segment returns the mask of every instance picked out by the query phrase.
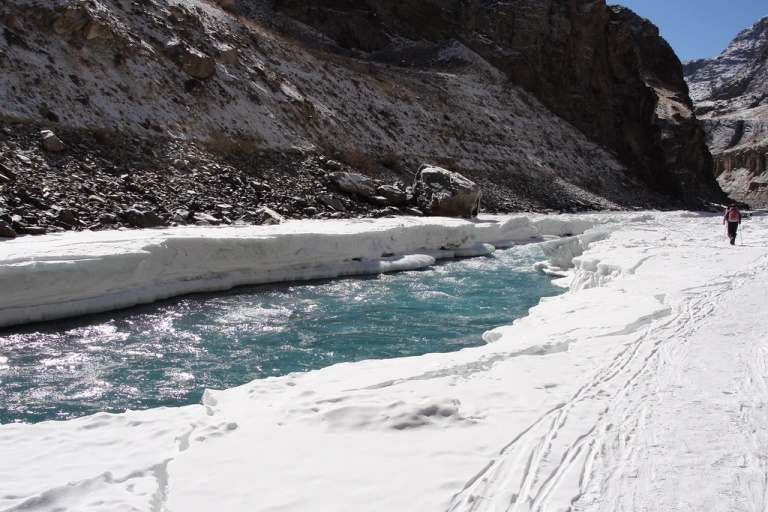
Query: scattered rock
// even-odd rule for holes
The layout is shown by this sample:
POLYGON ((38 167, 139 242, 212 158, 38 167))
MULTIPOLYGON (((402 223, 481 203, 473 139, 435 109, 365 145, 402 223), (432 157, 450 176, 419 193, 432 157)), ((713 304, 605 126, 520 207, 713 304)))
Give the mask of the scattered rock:
POLYGON ((382 196, 375 195, 373 196, 369 196, 367 199, 370 203, 379 206, 385 207, 390 206, 390 202, 387 198, 382 196))
POLYGON ((65 150, 66 148, 65 144, 50 130, 44 130, 40 132, 42 138, 43 148, 47 151, 55 152, 59 152, 65 150))
POLYGON ((70 209, 64 209, 59 211, 58 216, 57 216, 59 220, 73 226, 77 224, 78 220, 77 213, 70 209))
POLYGON ((395 206, 399 206, 405 204, 408 200, 408 194, 396 187, 391 185, 385 185, 378 187, 376 191, 378 195, 384 197, 388 202, 388 204, 395 206))
POLYGON ((190 221, 190 211, 185 209, 177 209, 173 214, 172 221, 179 223, 186 223, 190 221))
POLYGON ((325 168, 326 168, 333 171, 337 171, 341 170, 343 166, 340 162, 334 160, 326 159, 321 159, 321 161, 325 168))
POLYGON ((0 238, 15 238, 18 234, 4 221, 0 220, 0 238))
POLYGON ((110 226, 118 223, 119 221, 117 215, 107 213, 99 215, 97 219, 98 223, 106 226, 110 226))
POLYGON ((256 221, 255 223, 263 225, 271 225, 283 223, 286 219, 281 215, 271 209, 266 207, 261 207, 256 213, 256 221))
POLYGON ((16 178, 16 175, 13 170, 6 165, 0 162, 0 172, 8 178, 12 180, 16 178))
POLYGON ((18 196, 25 202, 32 205, 41 210, 50 210, 51 206, 42 200, 38 198, 33 196, 25 189, 18 190, 18 196))
POLYGON ((342 212, 346 211, 346 207, 344 205, 340 200, 333 196, 329 194, 322 194, 317 196, 318 203, 322 205, 327 207, 336 212, 342 212))
POLYGON ((165 224, 165 220, 153 212, 145 212, 135 209, 131 209, 121 212, 120 217, 129 225, 140 228, 148 228, 164 226, 165 224))
POLYGON ((375 216, 378 218, 384 217, 388 217, 397 216, 401 214, 401 212, 398 208, 392 207, 387 207, 377 212, 375 216))
POLYGON ((29 235, 42 235, 47 233, 47 229, 45 227, 35 226, 20 226, 18 230, 17 229, 18 234, 29 235))
POLYGON ((401 207, 401 209, 400 209, 403 213, 407 215, 419 217, 423 217, 425 213, 418 209, 410 207, 401 207))
POLYGON ((222 220, 212 215, 204 213, 197 212, 192 214, 192 218, 193 222, 197 225, 218 225, 222 224, 222 220))
POLYGON ((343 192, 354 194, 363 197, 367 197, 376 194, 376 185, 373 180, 361 174, 344 172, 334 172, 329 177, 334 184, 343 192))

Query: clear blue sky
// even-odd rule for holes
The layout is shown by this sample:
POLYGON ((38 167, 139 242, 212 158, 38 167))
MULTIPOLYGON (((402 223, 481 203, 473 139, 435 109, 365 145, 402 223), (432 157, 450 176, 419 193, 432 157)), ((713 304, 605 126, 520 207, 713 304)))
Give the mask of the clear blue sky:
POLYGON ((720 54, 740 31, 750 27, 762 17, 768 15, 768 0, 607 0, 607 4, 618 4, 629 8, 641 16, 648 19, 658 27, 661 35, 674 49, 681 61, 707 57, 714 57, 720 54))

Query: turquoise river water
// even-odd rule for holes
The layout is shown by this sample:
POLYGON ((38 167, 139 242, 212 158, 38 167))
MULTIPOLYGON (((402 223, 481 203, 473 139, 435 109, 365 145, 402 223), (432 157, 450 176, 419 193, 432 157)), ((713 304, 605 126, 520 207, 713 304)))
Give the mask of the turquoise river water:
POLYGON ((437 265, 422 270, 355 278, 239 288, 226 293, 192 295, 111 313, 0 330, 0 423, 69 419, 101 411, 112 412, 199 403, 205 388, 225 389, 256 379, 312 370, 342 362, 446 352, 483 344, 482 332, 521 317, 543 297, 562 293, 549 278, 533 271, 531 266, 544 258, 536 244, 496 251, 492 256, 441 261, 437 265))

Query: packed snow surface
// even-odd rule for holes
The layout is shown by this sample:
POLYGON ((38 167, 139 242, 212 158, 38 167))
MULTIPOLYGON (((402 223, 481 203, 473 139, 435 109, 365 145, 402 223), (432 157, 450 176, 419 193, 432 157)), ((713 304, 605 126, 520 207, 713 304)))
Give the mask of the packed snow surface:
POLYGON ((554 511, 683 510, 742 511, 765 510, 768 455, 768 316, 768 222, 760 215, 744 221, 736 246, 728 245, 719 215, 650 212, 562 217, 493 217, 474 221, 425 219, 293 224, 264 231, 208 230, 134 232, 20 239, 0 244, 3 278, 2 311, 6 323, 71 314, 99 301, 126 306, 125 292, 147 301, 179 289, 177 282, 235 284, 240 280, 344 270, 348 265, 388 266, 389 262, 439 256, 455 250, 492 251, 494 241, 539 240, 551 261, 539 270, 561 275, 570 292, 541 301, 525 318, 485 333, 486 345, 446 354, 340 364, 317 371, 255 381, 237 388, 206 392, 201 405, 95 415, 70 421, 0 425, 0 510, 48 511, 554 511), (83 306, 66 310, 68 300, 83 306), (49 283, 44 295, 37 283, 49 283))

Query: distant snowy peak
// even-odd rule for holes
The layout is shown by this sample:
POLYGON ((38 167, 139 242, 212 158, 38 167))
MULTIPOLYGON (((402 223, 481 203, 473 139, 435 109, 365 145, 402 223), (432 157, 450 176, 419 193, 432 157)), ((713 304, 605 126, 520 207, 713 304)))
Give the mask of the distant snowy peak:
POLYGON ((696 102, 711 100, 729 100, 746 95, 752 96, 762 95, 764 99, 768 77, 766 62, 768 58, 768 16, 765 16, 751 27, 740 32, 724 51, 718 57, 688 61, 684 63, 684 74, 689 84, 691 98, 696 102))
POLYGON ((768 15, 749 28, 741 32, 720 55, 714 58, 694 60, 684 63, 684 74, 689 86, 689 94, 695 105, 696 115, 707 134, 707 143, 713 157, 716 177, 722 189, 732 198, 760 208, 768 206, 768 171, 766 155, 768 151, 768 15))

